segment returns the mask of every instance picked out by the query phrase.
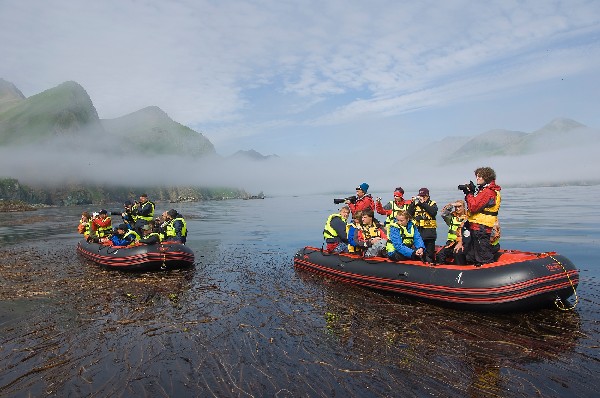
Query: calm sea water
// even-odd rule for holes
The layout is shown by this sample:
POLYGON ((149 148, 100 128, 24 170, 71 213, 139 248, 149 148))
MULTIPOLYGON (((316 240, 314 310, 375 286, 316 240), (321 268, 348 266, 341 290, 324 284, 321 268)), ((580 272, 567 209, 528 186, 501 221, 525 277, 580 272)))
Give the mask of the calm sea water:
MULTIPOLYGON (((570 258, 580 268, 581 278, 576 309, 567 312, 554 309, 499 315, 452 310, 406 298, 339 284, 293 269, 292 256, 303 245, 321 245, 323 222, 336 209, 331 196, 286 197, 177 204, 177 208, 187 219, 190 232, 187 244, 197 253, 194 269, 161 273, 132 274, 105 270, 76 256, 75 248, 79 237, 75 231, 79 215, 83 208, 52 208, 22 213, 0 213, 0 396, 188 396, 363 397, 404 396, 585 397, 597 395, 600 385, 597 374, 600 369, 600 262, 596 254, 600 245, 600 186, 582 187, 503 189, 502 247, 534 251, 556 251, 570 258)), ((431 191, 439 206, 460 197, 458 191, 431 191)), ((174 205, 158 202, 157 211, 165 211, 174 205)), ((440 226, 438 243, 444 242, 446 227, 440 226)), ((389 201, 390 193, 373 193, 389 201)))

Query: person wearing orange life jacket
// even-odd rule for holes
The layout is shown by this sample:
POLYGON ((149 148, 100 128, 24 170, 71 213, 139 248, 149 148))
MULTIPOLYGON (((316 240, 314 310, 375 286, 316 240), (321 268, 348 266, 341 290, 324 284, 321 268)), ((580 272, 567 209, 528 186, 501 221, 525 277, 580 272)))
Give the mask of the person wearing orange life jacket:
POLYGON ((428 188, 421 188, 419 191, 418 196, 412 198, 412 200, 407 210, 410 215, 413 222, 417 227, 425 244, 426 250, 425 249, 426 254, 425 261, 435 263, 435 243, 437 236, 436 227, 437 229, 436 217, 438 212, 438 208, 436 202, 431 200, 428 188))
POLYGON ((361 226, 357 231, 357 245, 365 250, 364 253, 364 257, 372 257, 384 255, 385 250, 387 241, 387 236, 381 225, 374 217, 374 213, 372 209, 367 209, 362 212, 362 221, 361 226))
POLYGON ((344 206, 339 209, 338 213, 331 214, 327 219, 324 227, 323 234, 326 244, 326 251, 330 253, 348 252, 347 225, 346 219, 347 220, 350 213, 350 210, 348 206, 344 206))
POLYGON ((78 227, 78 233, 83 234, 84 238, 86 239, 90 236, 91 226, 91 216, 88 211, 84 211, 81 216, 78 227))
POLYGON ((491 242, 491 237, 492 229, 498 221, 498 213, 501 202, 500 187, 495 183, 496 173, 491 167, 480 167, 475 170, 476 186, 472 183, 459 186, 459 189, 463 190, 468 208, 468 217, 470 237, 470 241, 469 245, 466 249, 467 262, 480 266, 494 261, 494 251, 491 242))
POLYGON ((353 215, 356 211, 363 211, 369 209, 375 212, 375 204, 371 195, 367 193, 369 186, 365 181, 356 187, 356 199, 354 203, 348 199, 344 203, 348 205, 353 215))
POLYGON ((404 191, 402 187, 396 187, 393 194, 394 199, 384 206, 382 206, 380 198, 377 198, 375 204, 375 209, 377 213, 382 215, 386 215, 387 217, 384 223, 386 225, 396 220, 396 216, 398 212, 407 210, 409 205, 412 201, 403 199, 404 191))

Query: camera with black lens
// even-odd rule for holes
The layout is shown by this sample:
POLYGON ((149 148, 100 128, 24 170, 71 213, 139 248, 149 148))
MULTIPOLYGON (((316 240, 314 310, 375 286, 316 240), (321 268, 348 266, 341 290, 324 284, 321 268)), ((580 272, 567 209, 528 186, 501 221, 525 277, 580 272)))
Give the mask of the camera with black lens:
POLYGON ((475 185, 472 180, 469 184, 466 184, 458 185, 458 190, 462 190, 465 195, 471 193, 475 192, 475 185))
POLYGON ((346 200, 351 201, 349 202, 353 204, 356 203, 357 197, 355 196, 349 196, 351 197, 335 199, 333 200, 334 204, 338 204, 345 203, 346 200))

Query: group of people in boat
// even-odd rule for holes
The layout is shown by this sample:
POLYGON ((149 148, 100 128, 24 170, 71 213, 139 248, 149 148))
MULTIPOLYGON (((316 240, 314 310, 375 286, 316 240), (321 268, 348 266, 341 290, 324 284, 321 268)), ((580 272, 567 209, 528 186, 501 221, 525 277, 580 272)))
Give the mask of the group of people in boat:
POLYGON ((356 187, 356 196, 334 200, 335 203, 344 203, 338 212, 330 215, 325 224, 323 234, 326 244, 326 252, 337 253, 347 252, 361 254, 365 257, 384 256, 396 261, 407 260, 420 260, 434 264, 454 263, 458 265, 471 264, 478 266, 492 262, 497 258, 499 250, 500 228, 498 221, 498 213, 501 201, 500 188, 496 183, 496 173, 491 167, 479 167, 474 171, 476 183, 471 182, 457 186, 464 194, 464 200, 457 200, 442 207, 441 217, 449 227, 446 244, 436 251, 437 223, 438 205, 431 199, 429 188, 421 188, 416 196, 409 199, 404 199, 404 190, 400 187, 395 188, 393 195, 394 199, 383 206, 380 198, 375 199, 368 193, 369 185, 365 182, 356 187), (387 216, 383 225, 375 217, 375 213, 387 216), (351 213, 353 217, 348 224, 347 220, 351 213))
POLYGON ((90 213, 86 211, 82 213, 78 228, 78 232, 88 241, 106 245, 121 246, 127 246, 137 244, 156 244, 167 241, 185 244, 187 236, 187 224, 184 218, 177 210, 173 209, 166 211, 159 217, 154 217, 156 204, 148 199, 148 194, 140 194, 139 201, 133 202, 127 199, 124 203, 122 211, 109 211, 102 209, 98 212, 90 213), (111 216, 121 216, 122 222, 113 227, 111 216))

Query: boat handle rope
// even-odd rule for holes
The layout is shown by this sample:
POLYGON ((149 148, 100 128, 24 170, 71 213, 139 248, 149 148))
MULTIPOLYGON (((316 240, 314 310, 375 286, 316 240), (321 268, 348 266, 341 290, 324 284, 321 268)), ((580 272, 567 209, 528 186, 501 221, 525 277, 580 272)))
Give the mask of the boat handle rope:
POLYGON ((552 255, 549 254, 550 259, 551 258, 562 267, 573 290, 575 298, 575 301, 573 305, 569 307, 566 306, 561 298, 557 296, 557 297, 554 302, 558 309, 559 309, 563 311, 569 311, 575 309, 578 303, 579 299, 576 290, 572 281, 564 265, 557 259, 552 255))

